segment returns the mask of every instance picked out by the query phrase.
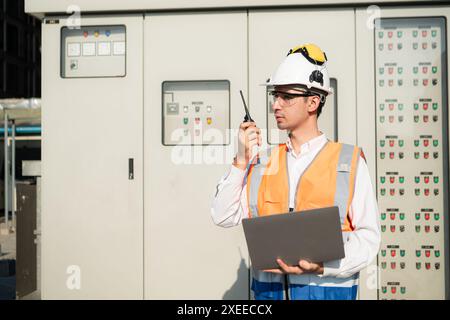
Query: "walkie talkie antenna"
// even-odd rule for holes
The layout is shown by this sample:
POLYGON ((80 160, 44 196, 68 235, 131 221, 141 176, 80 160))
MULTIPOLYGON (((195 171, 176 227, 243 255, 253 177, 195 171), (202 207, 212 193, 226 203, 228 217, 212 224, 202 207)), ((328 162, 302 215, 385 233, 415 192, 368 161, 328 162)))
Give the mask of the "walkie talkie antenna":
POLYGON ((246 114, 244 118, 244 122, 254 122, 254 121, 251 117, 248 109, 243 95, 242 90, 240 90, 240 93, 244 107, 245 111, 246 114))

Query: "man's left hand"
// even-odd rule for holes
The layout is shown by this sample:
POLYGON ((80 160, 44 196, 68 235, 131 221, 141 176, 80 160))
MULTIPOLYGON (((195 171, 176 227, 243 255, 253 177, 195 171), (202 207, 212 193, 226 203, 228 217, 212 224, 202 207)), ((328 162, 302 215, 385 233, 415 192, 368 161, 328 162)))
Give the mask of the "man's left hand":
POLYGON ((277 259, 277 263, 279 264, 280 268, 281 269, 268 269, 263 271, 268 272, 270 272, 280 274, 294 274, 298 275, 306 273, 310 273, 323 274, 324 270, 323 265, 323 263, 318 263, 318 264, 306 261, 307 260, 300 260, 297 266, 289 266, 282 261, 281 259, 277 259))

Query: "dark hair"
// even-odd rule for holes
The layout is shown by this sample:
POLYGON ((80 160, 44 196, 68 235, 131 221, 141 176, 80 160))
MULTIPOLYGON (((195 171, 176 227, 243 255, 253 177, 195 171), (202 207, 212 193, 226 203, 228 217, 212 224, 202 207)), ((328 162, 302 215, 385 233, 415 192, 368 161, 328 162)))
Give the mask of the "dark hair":
MULTIPOLYGON (((322 101, 320 102, 318 107, 317 110, 317 117, 318 119, 322 111, 322 109, 325 103, 326 99, 326 96, 323 102, 322 101)), ((309 97, 304 97, 304 101, 306 102, 308 98, 309 97)))

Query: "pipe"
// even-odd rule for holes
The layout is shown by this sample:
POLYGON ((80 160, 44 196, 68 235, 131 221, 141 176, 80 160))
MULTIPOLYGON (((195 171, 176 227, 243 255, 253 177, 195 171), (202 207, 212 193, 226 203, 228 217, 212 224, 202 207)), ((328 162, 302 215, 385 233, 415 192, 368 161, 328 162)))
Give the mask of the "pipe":
POLYGON ((8 168, 9 168, 8 163, 8 130, 8 116, 6 112, 4 114, 4 132, 3 130, 4 136, 4 181, 5 185, 4 190, 4 197, 5 203, 4 207, 5 223, 6 230, 8 231, 8 188, 8 177, 9 173, 8 168))
POLYGON ((11 172, 12 177, 11 188, 11 200, 12 198, 11 205, 11 229, 15 231, 15 217, 16 197, 15 172, 15 142, 16 134, 15 136, 16 129, 15 120, 12 120, 12 138, 11 143, 12 141, 11 150, 11 172))
MULTIPOLYGON (((41 130, 41 126, 24 126, 22 127, 17 127, 15 128, 15 132, 18 134, 41 134, 42 128, 41 130)), ((8 129, 4 128, 0 128, 0 134, 4 133, 6 129, 8 132, 8 134, 12 134, 12 129, 10 128, 6 128, 8 129)))

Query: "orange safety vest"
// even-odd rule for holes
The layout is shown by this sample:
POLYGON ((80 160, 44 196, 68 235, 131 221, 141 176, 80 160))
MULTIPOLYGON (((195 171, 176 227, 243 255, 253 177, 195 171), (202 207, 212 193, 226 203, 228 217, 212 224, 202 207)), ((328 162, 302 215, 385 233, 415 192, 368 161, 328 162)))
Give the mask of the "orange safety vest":
POLYGON ((288 173, 287 150, 286 144, 282 144, 269 150, 267 155, 259 157, 257 163, 249 165, 247 179, 247 195, 249 210, 249 217, 262 216, 289 212, 289 189, 293 187, 297 188, 294 211, 298 211, 333 206, 338 206, 341 220, 342 231, 346 232, 355 230, 348 213, 353 196, 357 164, 360 154, 364 158, 361 148, 352 145, 328 141, 323 147, 302 174, 296 186, 290 186, 288 173))

